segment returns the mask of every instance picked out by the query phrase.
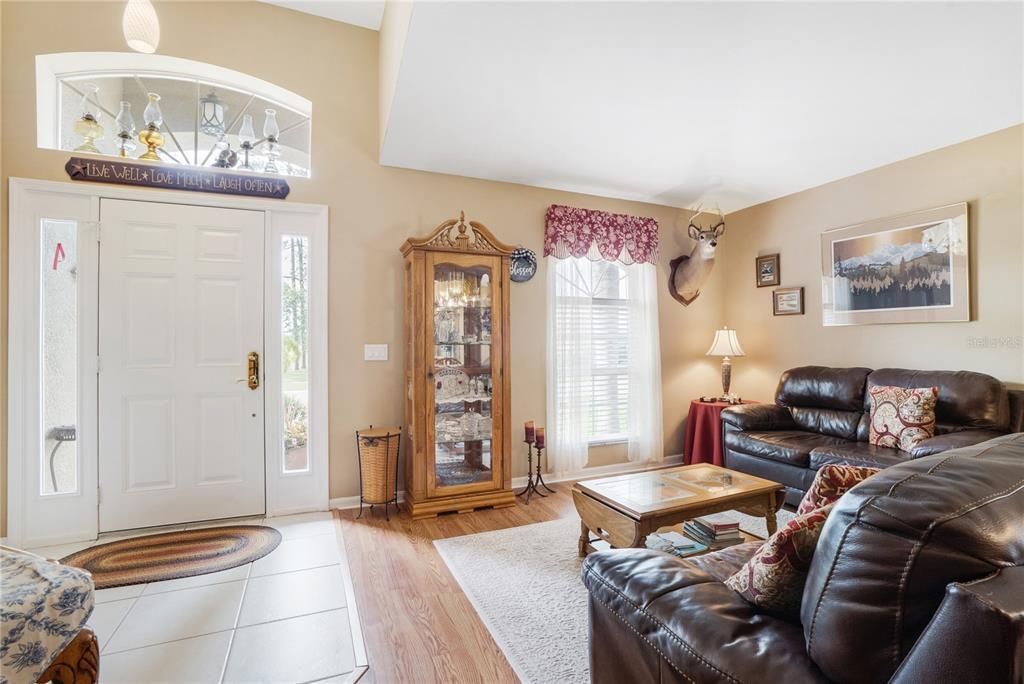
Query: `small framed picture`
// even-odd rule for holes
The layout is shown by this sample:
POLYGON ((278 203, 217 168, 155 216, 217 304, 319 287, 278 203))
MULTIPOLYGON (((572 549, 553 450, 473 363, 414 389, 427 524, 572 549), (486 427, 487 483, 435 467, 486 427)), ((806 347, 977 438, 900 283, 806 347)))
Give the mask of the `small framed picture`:
POLYGON ((756 257, 755 263, 756 277, 756 283, 757 287, 779 286, 780 282, 780 254, 770 254, 756 257))
POLYGON ((779 288, 772 291, 773 307, 773 314, 776 316, 793 315, 804 315, 804 287, 789 287, 787 288, 779 288))

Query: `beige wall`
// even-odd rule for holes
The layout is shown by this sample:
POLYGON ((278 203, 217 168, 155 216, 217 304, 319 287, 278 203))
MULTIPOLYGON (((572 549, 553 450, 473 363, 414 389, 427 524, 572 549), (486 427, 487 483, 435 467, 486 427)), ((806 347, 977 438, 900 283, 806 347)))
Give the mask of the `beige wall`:
MULTIPOLYGON (((683 420, 690 398, 718 391, 718 364, 703 355, 717 325, 735 326, 749 356, 735 360, 734 388, 746 396, 768 400, 780 370, 804 362, 978 369, 1018 383, 1024 380, 1021 349, 970 349, 967 337, 1022 335, 1021 131, 1019 127, 733 214, 720 250, 719 261, 702 297, 686 309, 660 291, 665 452, 681 452, 683 420), (971 202, 976 323, 823 329, 818 310, 818 232, 823 229, 962 200, 971 202), (752 287, 754 255, 781 251, 783 284, 807 287, 807 316, 773 319, 770 313, 770 290, 752 287)), ((352 496, 358 489, 353 431, 363 425, 401 422, 401 258, 397 248, 407 236, 423 234, 460 210, 491 227, 500 239, 542 252, 544 210, 553 202, 656 217, 662 228, 660 277, 665 280, 668 260, 690 250, 685 212, 664 207, 379 166, 380 113, 378 33, 258 3, 158 3, 163 33, 160 53, 213 63, 273 81, 312 100, 314 109, 314 179, 292 179, 292 201, 328 204, 330 208, 330 496, 352 496), (362 345, 371 342, 390 344, 390 362, 363 362, 362 345)), ((34 56, 48 52, 124 50, 120 30, 121 2, 40 3, 0 1, 0 82, 0 160, 5 202, 8 176, 63 180, 67 153, 35 149, 34 56)), ((512 426, 530 419, 545 421, 544 362, 545 275, 543 264, 536 278, 512 289, 512 426)), ((0 409, 6 405, 6 330, 0 341, 0 409)), ((7 214, 2 211, 0 273, 7 272, 7 214)), ((591 454, 593 465, 622 459, 620 451, 609 449, 591 454)), ((0 326, 6 328, 6 279, 0 278, 0 326)), ((6 432, 0 435, 0 482, 6 472, 6 432)), ((525 455, 516 451, 513 473, 525 474, 525 455)), ((0 430, 5 430, 6 410, 1 410, 0 430)), ((5 506, 0 506, 0 527, 5 520, 5 506)))
POLYGON ((780 371, 803 364, 883 366, 928 369, 966 369, 988 373, 1016 386, 1024 382, 1024 227, 1022 160, 1024 126, 1017 126, 740 211, 728 216, 727 242, 732 247, 723 261, 725 320, 736 329, 747 356, 734 361, 733 388, 749 398, 771 400, 780 371), (822 327, 821 309, 819 233, 823 230, 962 201, 969 202, 972 321, 963 323, 822 327), (781 253, 781 286, 805 286, 805 316, 772 317, 771 288, 754 287, 754 260, 757 255, 781 253), (1011 341, 1000 346, 973 346, 972 337, 1011 341))
MULTIPOLYGON (((401 422, 401 257, 397 248, 407 236, 424 234, 460 210, 491 227, 501 240, 542 252, 544 211, 552 202, 656 217, 662 227, 662 279, 669 259, 690 248, 685 233, 687 213, 671 208, 379 166, 378 159, 378 33, 259 3, 158 3, 162 37, 159 53, 214 63, 277 83, 312 100, 314 111, 314 179, 292 179, 290 200, 330 205, 330 494, 332 498, 358 493, 354 431, 361 426, 401 422), (386 363, 362 361, 363 343, 389 343, 392 358, 386 363)), ((3 1, 3 191, 9 176, 63 180, 67 153, 35 149, 34 56, 61 51, 125 50, 120 32, 121 3, 39 3, 3 1)), ((722 279, 715 273, 703 297, 686 310, 664 294, 659 303, 662 335, 666 453, 681 452, 682 424, 690 397, 716 390, 716 365, 702 356, 715 328, 720 322, 722 279)), ((514 427, 529 419, 545 422, 545 274, 542 266, 535 279, 512 289, 512 420, 514 427)), ((591 455, 594 464, 617 460, 622 454, 607 451, 591 455)), ((512 474, 525 474, 525 455, 516 450, 512 474)), ((6 245, 6 212, 1 239, 6 245)), ((0 461, 0 471, 6 471, 6 455, 0 461)))

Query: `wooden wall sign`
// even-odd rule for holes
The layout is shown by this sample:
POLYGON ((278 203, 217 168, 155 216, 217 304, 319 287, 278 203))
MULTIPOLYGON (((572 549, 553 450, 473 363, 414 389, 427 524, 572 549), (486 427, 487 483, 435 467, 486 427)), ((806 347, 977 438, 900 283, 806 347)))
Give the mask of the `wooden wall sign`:
POLYGON ((264 177, 225 172, 219 170, 178 166, 162 166, 146 163, 136 163, 71 157, 64 168, 72 180, 118 184, 268 198, 285 199, 291 191, 287 181, 278 177, 264 177))

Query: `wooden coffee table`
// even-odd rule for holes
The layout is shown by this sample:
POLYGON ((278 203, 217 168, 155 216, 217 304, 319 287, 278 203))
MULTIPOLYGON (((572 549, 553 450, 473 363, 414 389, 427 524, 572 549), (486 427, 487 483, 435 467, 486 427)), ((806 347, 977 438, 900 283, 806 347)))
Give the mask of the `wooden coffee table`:
POLYGON ((661 528, 675 525, 699 516, 734 509, 752 515, 765 518, 769 535, 777 531, 776 512, 783 502, 783 486, 775 482, 709 464, 695 464, 579 481, 572 488, 573 500, 582 521, 578 555, 582 557, 595 550, 594 543, 601 539, 614 548, 643 548, 648 535, 661 528))

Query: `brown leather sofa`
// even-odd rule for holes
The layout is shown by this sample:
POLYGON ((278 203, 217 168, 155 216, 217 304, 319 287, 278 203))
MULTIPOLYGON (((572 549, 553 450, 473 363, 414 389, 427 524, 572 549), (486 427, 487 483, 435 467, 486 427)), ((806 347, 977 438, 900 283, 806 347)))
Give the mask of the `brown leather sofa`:
POLYGON ((994 684, 1024 681, 1024 434, 1011 434, 977 445, 906 461, 868 479, 843 496, 827 520, 814 555, 802 599, 799 623, 763 613, 722 582, 750 557, 759 543, 748 543, 688 560, 647 549, 610 550, 589 555, 582 564, 582 579, 589 591, 591 680, 599 684, 732 682, 786 684, 817 682, 920 684, 994 684))
POLYGON ((997 379, 985 374, 965 371, 925 371, 898 369, 838 368, 807 366, 787 370, 780 379, 773 404, 751 404, 727 408, 722 414, 724 462, 728 468, 773 480, 787 486, 786 502, 796 506, 822 465, 849 464, 883 468, 916 458, 982 442, 1007 433, 1024 431, 1024 391, 1010 391, 997 379), (869 388, 886 385, 908 387, 938 387, 936 436, 919 444, 911 453, 869 444, 869 388))

